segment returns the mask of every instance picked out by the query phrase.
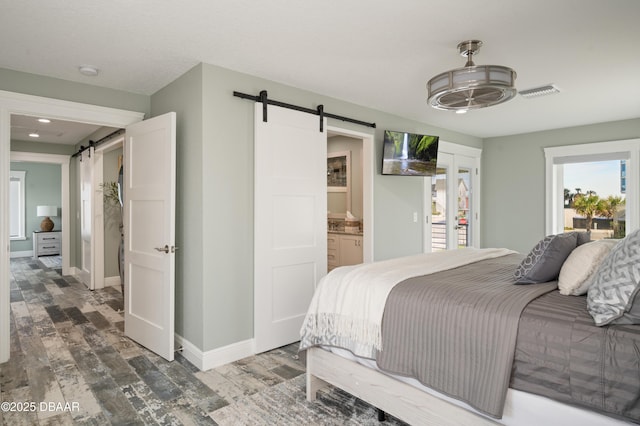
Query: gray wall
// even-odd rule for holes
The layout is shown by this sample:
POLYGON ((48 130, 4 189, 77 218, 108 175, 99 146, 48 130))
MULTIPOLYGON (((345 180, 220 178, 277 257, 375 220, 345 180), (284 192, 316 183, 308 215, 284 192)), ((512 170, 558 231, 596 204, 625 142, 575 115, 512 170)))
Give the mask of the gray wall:
MULTIPOLYGON (((57 206, 59 214, 62 210, 61 201, 61 166, 56 164, 50 164, 26 162, 11 162, 11 171, 26 171, 25 180, 25 214, 26 218, 25 227, 26 240, 16 240, 10 242, 10 252, 32 251, 33 247, 32 231, 36 230, 40 230, 40 223, 44 218, 36 216, 37 205, 48 205, 57 206)), ((54 230, 61 230, 61 216, 51 217, 51 219, 54 223, 54 230)))
POLYGON ((544 147, 640 138, 640 118, 637 119, 620 121, 495 138, 485 139, 482 156, 482 219, 481 223, 482 243, 483 247, 507 247, 524 253, 528 252, 545 234, 545 170, 544 147))
POLYGON ((480 139, 445 130, 237 72, 202 63, 151 97, 152 116, 174 110, 178 113, 178 243, 181 247, 177 258, 176 331, 205 351, 253 338, 253 102, 234 97, 233 90, 256 95, 263 88, 275 99, 312 108, 320 104, 330 113, 348 116, 377 124, 376 130, 329 119, 331 125, 375 134, 374 227, 375 260, 422 252, 422 223, 413 223, 413 211, 422 212, 422 178, 381 176, 379 170, 383 130, 388 128, 439 135, 445 140, 475 147, 483 146, 480 139))

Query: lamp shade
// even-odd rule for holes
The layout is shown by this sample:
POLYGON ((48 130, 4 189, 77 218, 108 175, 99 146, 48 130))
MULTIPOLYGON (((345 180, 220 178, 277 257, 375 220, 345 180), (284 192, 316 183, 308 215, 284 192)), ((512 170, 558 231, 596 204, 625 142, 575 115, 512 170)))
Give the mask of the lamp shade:
POLYGON ((44 205, 40 206, 41 205, 37 206, 37 216, 42 217, 49 217, 53 216, 53 217, 57 216, 57 210, 58 210, 57 206, 48 206, 44 205))

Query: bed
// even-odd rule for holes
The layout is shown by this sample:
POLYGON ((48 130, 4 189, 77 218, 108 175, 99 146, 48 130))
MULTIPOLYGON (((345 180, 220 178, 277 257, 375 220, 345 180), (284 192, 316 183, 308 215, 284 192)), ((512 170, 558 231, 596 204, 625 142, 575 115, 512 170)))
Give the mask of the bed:
POLYGON ((635 301, 640 281, 639 253, 640 233, 634 233, 618 244, 586 243, 588 251, 598 250, 598 258, 577 257, 584 242, 575 233, 546 237, 526 256, 504 249, 465 249, 452 252, 441 252, 335 269, 319 285, 301 331, 301 351, 305 353, 307 366, 307 399, 314 400, 318 391, 330 383, 410 424, 440 425, 489 424, 526 425, 549 424, 575 425, 640 424, 640 328, 635 301), (600 298, 612 290, 606 286, 617 281, 616 273, 631 282, 622 311, 616 311, 613 319, 603 320, 600 298), (572 265, 584 276, 571 286, 583 288, 584 294, 569 295, 564 287, 558 291, 562 271, 572 265))

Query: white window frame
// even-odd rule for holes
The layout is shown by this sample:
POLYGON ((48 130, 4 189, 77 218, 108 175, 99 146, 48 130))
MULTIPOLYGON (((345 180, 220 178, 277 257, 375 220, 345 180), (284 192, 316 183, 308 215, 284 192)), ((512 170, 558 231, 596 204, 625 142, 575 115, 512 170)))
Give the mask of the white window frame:
MULTIPOLYGON (((17 205, 18 235, 10 235, 10 241, 26 240, 26 206, 25 187, 26 171, 18 171, 10 170, 10 183, 18 182, 19 187, 17 193, 17 197, 14 196, 14 192, 10 191, 11 198, 10 201, 10 209, 11 213, 14 213, 17 205)), ((10 220, 13 223, 13 215, 10 220)))
POLYGON ((564 217, 563 213, 564 201, 564 186, 563 165, 570 163, 588 162, 614 160, 626 160, 626 235, 640 227, 640 206, 639 202, 640 188, 640 139, 629 139, 612 141, 544 148, 546 168, 546 186, 545 190, 546 206, 545 228, 547 235, 560 233, 564 231, 564 217))

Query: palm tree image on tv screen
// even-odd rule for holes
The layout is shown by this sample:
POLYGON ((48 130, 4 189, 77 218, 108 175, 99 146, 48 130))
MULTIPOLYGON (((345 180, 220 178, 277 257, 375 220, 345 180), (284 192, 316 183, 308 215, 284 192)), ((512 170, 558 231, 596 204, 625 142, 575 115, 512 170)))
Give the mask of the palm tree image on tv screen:
POLYGON ((382 174, 387 175, 430 176, 435 175, 436 171, 438 145, 439 137, 386 130, 384 136, 382 174))

